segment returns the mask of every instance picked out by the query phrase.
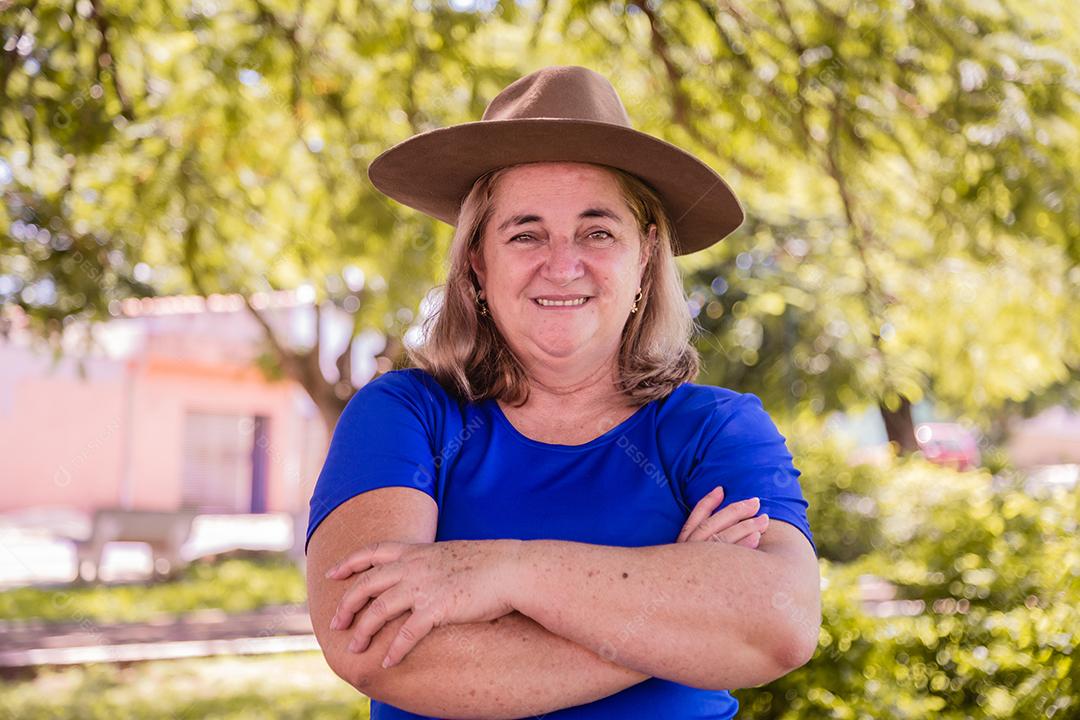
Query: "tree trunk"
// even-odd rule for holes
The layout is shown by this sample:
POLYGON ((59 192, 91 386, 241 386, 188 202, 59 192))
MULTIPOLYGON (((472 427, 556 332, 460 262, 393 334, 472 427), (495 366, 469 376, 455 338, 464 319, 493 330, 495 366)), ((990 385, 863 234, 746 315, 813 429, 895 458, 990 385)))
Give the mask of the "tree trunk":
MULTIPOLYGON (((253 306, 249 297, 241 292, 246 308, 260 326, 284 374, 299 384, 307 393, 317 408, 328 434, 332 435, 340 415, 355 392, 351 376, 351 341, 335 361, 341 375, 337 383, 332 383, 323 375, 319 362, 321 339, 321 306, 317 304, 312 308, 315 315, 315 343, 313 347, 300 351, 287 347, 261 312, 253 306)), ((396 366, 404 354, 404 346, 400 338, 390 337, 382 354, 388 361, 381 364, 390 367, 396 366)))
POLYGON ((888 409, 883 403, 879 403, 879 409, 884 422, 889 441, 896 447, 899 455, 909 455, 918 449, 914 432, 914 425, 911 412, 911 402, 905 397, 901 397, 900 407, 894 411, 888 409))

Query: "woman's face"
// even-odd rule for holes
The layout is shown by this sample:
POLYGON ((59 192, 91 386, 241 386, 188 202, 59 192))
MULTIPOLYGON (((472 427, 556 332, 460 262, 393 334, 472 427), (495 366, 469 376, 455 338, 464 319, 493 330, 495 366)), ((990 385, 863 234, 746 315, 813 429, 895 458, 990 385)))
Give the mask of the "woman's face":
MULTIPOLYGON (((503 175, 495 191, 493 212, 482 233, 480 258, 475 253, 470 257, 495 324, 518 358, 525 362, 590 365, 608 362, 616 351, 647 261, 637 226, 613 176, 601 167, 578 163, 531 163, 513 167, 503 175)), ((656 231, 650 226, 650 240, 656 231)))

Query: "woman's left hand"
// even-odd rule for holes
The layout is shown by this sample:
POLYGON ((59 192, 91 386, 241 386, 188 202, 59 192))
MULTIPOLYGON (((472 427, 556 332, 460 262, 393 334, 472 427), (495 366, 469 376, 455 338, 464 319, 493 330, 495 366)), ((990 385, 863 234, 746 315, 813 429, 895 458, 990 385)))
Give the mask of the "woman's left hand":
POLYGON ((328 578, 344 580, 359 572, 350 589, 345 592, 331 622, 330 629, 348 629, 358 612, 371 600, 360 615, 348 650, 361 653, 382 626, 407 611, 413 611, 390 645, 383 667, 395 665, 436 626, 493 620, 514 611, 510 601, 511 573, 520 540, 469 540, 426 543, 378 542, 353 553, 327 573, 328 578))

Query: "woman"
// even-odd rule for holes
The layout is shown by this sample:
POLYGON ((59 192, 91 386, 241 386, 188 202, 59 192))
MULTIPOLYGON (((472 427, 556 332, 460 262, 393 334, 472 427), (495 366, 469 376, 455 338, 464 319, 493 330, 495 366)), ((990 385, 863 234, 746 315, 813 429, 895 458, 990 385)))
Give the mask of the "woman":
POLYGON ((311 501, 308 535, 309 601, 316 635, 333 670, 373 699, 372 718, 634 718, 731 718, 738 708, 728 689, 763 684, 807 662, 816 647, 820 615, 816 554, 795 469, 783 439, 755 396, 693 383, 699 360, 690 342, 693 325, 673 256, 710 246, 741 224, 742 211, 727 185, 699 159, 633 128, 609 81, 587 68, 557 65, 518 79, 491 101, 482 120, 415 136, 380 155, 368 172, 381 192, 456 226, 441 308, 429 319, 424 343, 410 352, 416 367, 386 373, 356 392, 340 419, 311 501))

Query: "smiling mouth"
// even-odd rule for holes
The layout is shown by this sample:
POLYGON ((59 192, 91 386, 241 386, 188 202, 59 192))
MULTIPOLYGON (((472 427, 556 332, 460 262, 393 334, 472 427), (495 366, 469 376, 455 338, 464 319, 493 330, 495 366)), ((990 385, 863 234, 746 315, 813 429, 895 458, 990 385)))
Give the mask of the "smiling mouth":
POLYGON ((585 305, 591 298, 591 296, 588 296, 570 300, 559 300, 540 298, 533 298, 534 303, 542 307, 579 307, 585 305))

